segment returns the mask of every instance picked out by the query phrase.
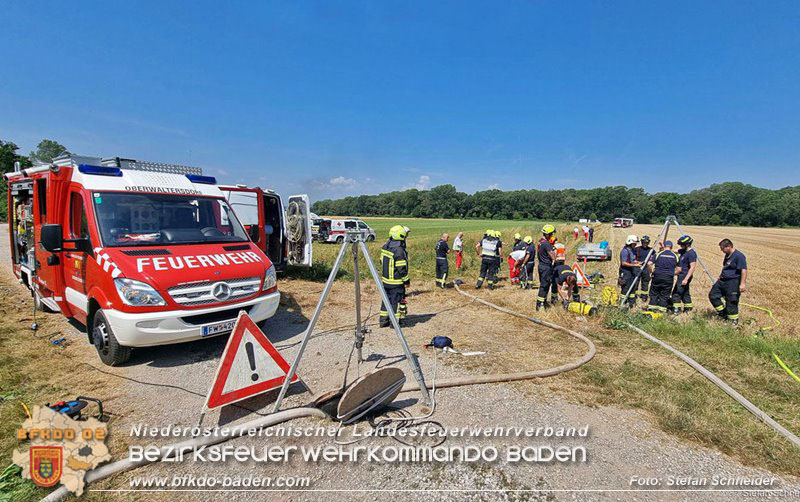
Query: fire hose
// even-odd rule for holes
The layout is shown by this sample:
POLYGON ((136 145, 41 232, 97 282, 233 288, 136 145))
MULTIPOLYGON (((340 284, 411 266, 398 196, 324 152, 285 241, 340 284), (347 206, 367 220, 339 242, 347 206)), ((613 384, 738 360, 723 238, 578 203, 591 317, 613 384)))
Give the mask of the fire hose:
MULTIPOLYGON (((123 472, 168 458, 169 452, 178 451, 182 448, 190 448, 217 444, 242 435, 248 430, 268 427, 294 419, 306 417, 331 418, 325 412, 317 408, 301 407, 278 412, 241 424, 233 431, 237 433, 227 436, 207 436, 199 437, 176 444, 162 447, 158 459, 153 461, 147 460, 132 461, 125 459, 88 471, 84 479, 85 483, 93 483, 123 472)), ((456 285, 457 291, 463 295, 499 311, 567 334, 578 339, 587 345, 588 350, 581 358, 557 367, 537 370, 465 377, 457 377, 435 381, 436 388, 454 387, 477 384, 496 383, 549 377, 575 369, 585 364, 595 356, 596 349, 592 341, 582 334, 549 322, 521 314, 504 308, 463 291, 456 285)), ((66 487, 62 486, 43 498, 41 502, 52 502, 64 500, 68 494, 66 487)), ((402 388, 401 392, 419 390, 418 383, 409 383, 402 388)))
MULTIPOLYGON (((557 367, 537 370, 463 377, 455 377, 436 381, 436 388, 443 388, 477 384, 496 383, 548 377, 576 369, 590 361, 596 353, 596 347, 590 339, 582 334, 556 324, 536 318, 527 316, 499 306, 481 298, 461 290, 458 284, 454 283, 454 287, 459 293, 480 303, 499 311, 569 335, 583 342, 587 346, 588 350, 581 358, 557 367)), ((418 390, 420 386, 415 382, 410 382, 403 387, 401 392, 406 392, 418 390)))
MULTIPOLYGON (((166 459, 170 454, 185 448, 207 446, 224 442, 235 437, 239 437, 246 434, 248 430, 268 427, 285 422, 292 419, 307 417, 330 418, 327 414, 320 409, 307 407, 301 407, 287 410, 261 417, 231 429, 231 435, 225 436, 201 436, 172 445, 161 447, 158 460, 153 461, 144 459, 137 461, 125 459, 101 466, 87 472, 84 479, 85 484, 92 483, 132 469, 166 459)), ((42 499, 42 502, 52 502, 64 500, 69 492, 65 486, 61 486, 42 499)))
POLYGON ((641 329, 629 323, 628 326, 642 336, 666 349, 674 354, 717 386, 740 404, 751 413, 771 428, 780 434, 800 449, 800 438, 781 425, 710 371, 685 354, 641 329))

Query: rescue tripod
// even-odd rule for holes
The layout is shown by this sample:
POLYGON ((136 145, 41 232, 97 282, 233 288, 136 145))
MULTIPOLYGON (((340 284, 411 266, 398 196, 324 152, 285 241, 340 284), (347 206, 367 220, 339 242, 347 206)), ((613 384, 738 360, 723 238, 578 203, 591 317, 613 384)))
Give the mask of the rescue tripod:
POLYGON ((273 409, 273 413, 278 412, 290 384, 295 374, 331 289, 348 247, 352 249, 354 264, 354 280, 356 317, 355 338, 355 344, 358 354, 358 363, 364 362, 362 351, 366 330, 361 318, 361 299, 359 269, 359 253, 363 253, 368 268, 380 294, 385 307, 389 313, 389 318, 408 362, 421 391, 423 404, 430 406, 432 402, 419 364, 413 354, 401 329, 397 318, 382 284, 380 277, 370 257, 361 232, 347 232, 317 305, 308 326, 305 331, 299 350, 293 361, 279 393, 273 409))
MULTIPOLYGON (((627 300, 633 288, 637 286, 644 269, 653 253, 655 252, 655 248, 651 248, 643 263, 640 267, 631 285, 628 289, 625 295, 621 297, 619 307, 622 307, 627 300)), ((666 241, 670 226, 674 225, 681 234, 685 234, 679 223, 674 215, 667 216, 667 218, 663 226, 658 235, 656 243, 666 241)), ((698 254, 697 260, 712 283, 715 281, 713 277, 698 254)))

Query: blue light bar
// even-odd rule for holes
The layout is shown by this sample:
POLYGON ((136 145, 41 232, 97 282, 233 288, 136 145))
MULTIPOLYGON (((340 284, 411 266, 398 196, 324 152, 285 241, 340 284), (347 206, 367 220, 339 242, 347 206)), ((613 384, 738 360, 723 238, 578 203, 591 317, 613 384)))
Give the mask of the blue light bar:
POLYGON ((77 167, 80 173, 92 175, 117 176, 117 177, 122 176, 122 172, 120 168, 116 167, 98 166, 85 164, 81 164, 77 167))
POLYGON ((212 176, 207 176, 190 174, 186 174, 187 179, 193 183, 207 184, 216 185, 217 183, 216 178, 212 176))

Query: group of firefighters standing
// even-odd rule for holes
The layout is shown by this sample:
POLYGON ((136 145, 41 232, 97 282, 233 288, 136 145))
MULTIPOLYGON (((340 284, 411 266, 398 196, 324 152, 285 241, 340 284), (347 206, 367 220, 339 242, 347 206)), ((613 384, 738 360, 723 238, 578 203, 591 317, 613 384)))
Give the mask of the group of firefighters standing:
MULTIPOLYGON (((634 306, 638 297, 644 301, 648 301, 648 311, 655 313, 676 313, 689 312, 694 308, 691 293, 691 284, 696 272, 699 257, 693 247, 693 238, 688 235, 681 235, 677 241, 679 248, 676 254, 673 250, 673 243, 668 240, 658 243, 659 251, 650 248, 650 237, 645 235, 640 239, 632 234, 627 237, 625 246, 620 254, 619 284, 628 306, 634 306)), ((721 273, 709 292, 709 300, 720 317, 737 325, 739 317, 739 296, 746 290, 747 266, 745 254, 735 248, 731 240, 726 238, 719 242, 720 249, 724 254, 721 273)))
MULTIPOLYGON (((673 251, 673 243, 668 240, 658 243, 659 251, 650 248, 650 236, 629 235, 620 254, 619 284, 628 306, 634 306, 638 298, 648 302, 648 310, 655 313, 678 313, 691 311, 693 307, 690 286, 695 273, 698 259, 691 236, 683 235, 677 241, 679 248, 677 253, 673 251)), ((591 313, 592 308, 581 303, 575 272, 565 263, 566 247, 557 241, 555 226, 546 223, 541 230, 542 236, 536 243, 531 235, 523 237, 517 232, 508 260, 511 282, 525 289, 533 288, 534 267, 538 264, 538 289, 536 301, 536 311, 561 302, 564 307, 582 313, 591 313)), ((389 239, 381 249, 382 281, 393 311, 399 321, 407 315, 406 288, 410 285, 406 239, 410 229, 402 224, 390 228, 389 239)), ((719 244, 724 254, 722 273, 709 294, 709 299, 720 317, 736 323, 739 317, 738 311, 739 295, 746 290, 747 268, 745 255, 734 248, 730 239, 723 239, 719 244)), ((486 281, 489 289, 494 289, 502 260, 503 243, 499 231, 488 229, 474 248, 481 260, 480 272, 475 287, 479 290, 486 281)), ((436 286, 446 288, 448 274, 449 234, 444 233, 436 244, 436 286)), ((454 240, 453 249, 456 254, 456 267, 460 269, 463 258, 463 235, 460 231, 454 240)), ((389 326, 389 309, 382 303, 380 313, 380 326, 389 326)))

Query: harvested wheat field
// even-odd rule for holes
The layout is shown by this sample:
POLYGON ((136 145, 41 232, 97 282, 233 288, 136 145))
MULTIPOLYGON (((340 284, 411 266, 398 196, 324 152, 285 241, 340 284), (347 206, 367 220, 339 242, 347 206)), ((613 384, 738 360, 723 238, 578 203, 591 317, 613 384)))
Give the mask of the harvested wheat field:
MULTIPOLYGON (((553 367, 581 357, 586 346, 568 336, 476 304, 453 289, 441 290, 433 286, 433 249, 440 232, 449 230, 451 237, 464 225, 472 231, 465 231, 465 267, 456 272, 451 258, 450 279, 463 278, 463 290, 510 309, 548 320, 588 335, 597 347, 597 355, 589 364, 557 377, 514 384, 522 393, 553 395, 586 405, 611 405, 640 409, 660 428, 683 439, 715 448, 749 463, 800 476, 800 453, 695 371, 673 356, 625 327, 625 322, 632 322, 696 359, 793 432, 800 433, 800 386, 777 365, 772 355, 774 351, 792 368, 800 368, 800 337, 792 320, 797 292, 773 286, 785 265, 797 263, 800 256, 800 230, 709 227, 682 227, 695 238, 695 249, 712 274, 718 275, 722 256, 717 243, 726 236, 747 256, 749 271, 748 289, 741 301, 773 310, 774 320, 762 310, 742 306, 739 329, 717 320, 706 297, 712 283, 699 268, 692 289, 695 312, 653 320, 639 314, 641 303, 631 311, 601 307, 598 315, 587 319, 557 308, 534 313, 536 290, 522 290, 509 284, 507 263, 502 264, 499 288, 475 290, 479 262, 473 247, 484 232, 459 220, 434 220, 436 229, 426 230, 428 220, 403 219, 413 229, 408 241, 412 282, 409 292, 409 314, 416 319, 408 334, 413 344, 423 344, 435 335, 449 335, 459 349, 488 352, 480 358, 451 359, 449 363, 478 374, 553 367)), ((616 286, 620 247, 628 233, 658 235, 660 225, 637 225, 628 229, 612 228, 608 223, 595 225, 595 241, 608 240, 614 253, 611 262, 588 262, 587 272, 601 271, 606 281, 583 294, 585 300, 598 304, 603 285, 616 286)), ((496 222, 508 249, 515 232, 537 236, 542 223, 496 222)), ((557 224, 558 239, 566 244, 568 264, 574 261, 576 247, 585 241, 572 238, 573 222, 557 224)), ((339 246, 315 245, 318 259, 328 260, 339 246)), ((379 239, 370 246, 373 253, 383 243, 387 219, 377 223, 379 239)), ((369 286, 366 291, 377 311, 377 296, 369 286)), ((668 237, 674 241, 679 235, 674 226, 668 237)))

